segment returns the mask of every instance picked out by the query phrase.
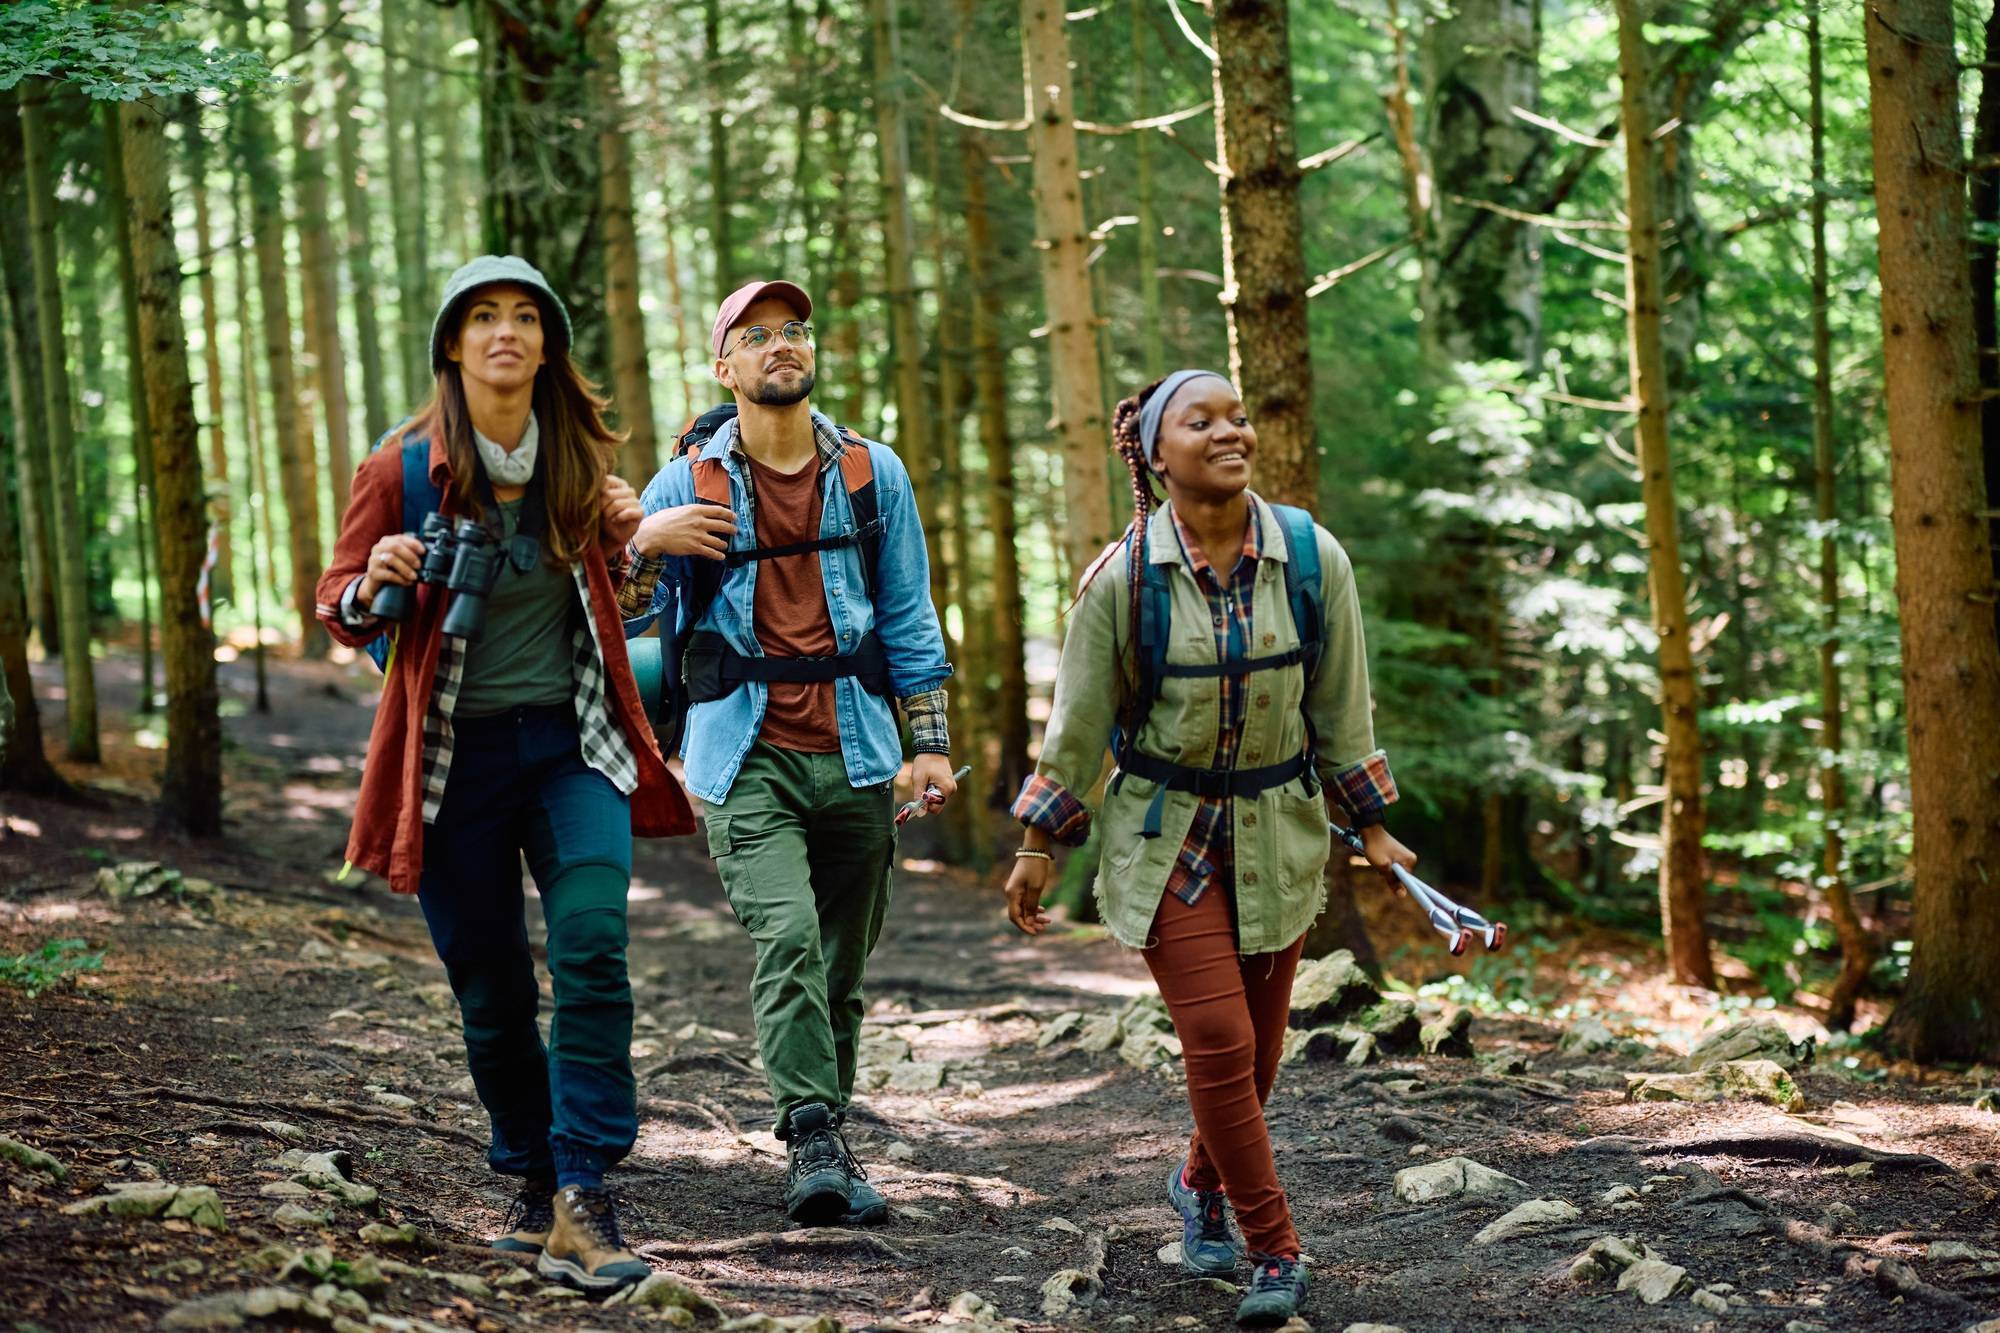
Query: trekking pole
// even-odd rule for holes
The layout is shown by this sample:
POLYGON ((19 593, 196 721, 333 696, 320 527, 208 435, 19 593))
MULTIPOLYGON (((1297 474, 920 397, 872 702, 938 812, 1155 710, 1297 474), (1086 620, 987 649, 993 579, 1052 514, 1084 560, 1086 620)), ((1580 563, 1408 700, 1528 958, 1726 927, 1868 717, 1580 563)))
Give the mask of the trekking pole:
MULTIPOLYGON (((943 797, 934 784, 930 784, 914 799, 903 804, 898 810, 894 818, 894 824, 899 828, 914 817, 926 816, 935 804, 942 804, 943 797), (937 798, 934 803, 932 799, 934 794, 937 798)), ((961 767, 952 775, 954 783, 961 783, 969 774, 972 768, 969 764, 961 767)))
MULTIPOLYGON (((1399 865, 1392 863, 1391 870, 1419 907, 1424 910, 1432 926, 1449 941, 1448 951, 1455 956, 1462 954, 1476 934, 1480 935, 1487 951, 1496 951, 1504 946, 1509 930, 1504 923, 1489 922, 1476 911, 1458 904, 1399 865)), ((1356 853, 1365 855, 1364 845, 1357 833, 1329 820, 1328 827, 1337 838, 1356 853)))

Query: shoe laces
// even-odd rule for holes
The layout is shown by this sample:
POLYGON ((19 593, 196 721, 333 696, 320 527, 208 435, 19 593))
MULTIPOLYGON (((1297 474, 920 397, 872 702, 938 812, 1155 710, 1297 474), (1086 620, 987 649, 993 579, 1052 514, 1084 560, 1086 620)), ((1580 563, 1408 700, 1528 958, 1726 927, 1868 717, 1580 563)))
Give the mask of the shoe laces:
POLYGON ((812 1131, 795 1140, 791 1146, 791 1171, 794 1176, 830 1165, 845 1165, 850 1158, 845 1142, 836 1129, 829 1126, 812 1131))
POLYGON ((503 1222, 503 1233, 522 1231, 533 1233, 545 1233, 552 1228, 554 1219, 554 1187, 552 1182, 528 1178, 522 1185, 509 1209, 503 1222))
POLYGON ((1227 1240, 1229 1236, 1225 1207, 1225 1193, 1219 1190, 1195 1189, 1194 1196, 1201 1220, 1200 1235, 1203 1240, 1227 1240))
POLYGON ((1259 1292, 1283 1290, 1294 1286, 1299 1265, 1298 1259, 1275 1256, 1267 1256, 1259 1260, 1252 1282, 1252 1292, 1259 1292))
POLYGON ((587 1233, 596 1246, 603 1249, 620 1250, 625 1248, 617 1219, 618 1199, 608 1188, 578 1188, 573 1191, 572 1208, 577 1222, 587 1233))

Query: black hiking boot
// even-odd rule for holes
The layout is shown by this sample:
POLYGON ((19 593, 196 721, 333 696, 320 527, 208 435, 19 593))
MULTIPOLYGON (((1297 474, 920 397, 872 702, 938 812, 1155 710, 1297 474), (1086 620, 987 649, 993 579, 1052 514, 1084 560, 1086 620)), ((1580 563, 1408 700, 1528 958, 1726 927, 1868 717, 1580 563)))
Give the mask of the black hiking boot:
POLYGON ((554 1176, 530 1176, 524 1180, 503 1224, 506 1233, 492 1241, 491 1247, 496 1250, 527 1254, 540 1254, 554 1223, 554 1176))
POLYGON ((1239 1305, 1236 1317, 1238 1325, 1245 1327, 1274 1327, 1284 1324, 1297 1315, 1309 1288, 1309 1276, 1300 1258, 1257 1255, 1254 1259, 1254 1272, 1250 1290, 1239 1305))
POLYGON ((792 1220, 806 1227, 836 1224, 848 1213, 853 1181, 848 1165, 851 1159, 837 1129, 834 1115, 825 1104, 814 1102, 795 1108, 789 1118, 789 1157, 784 1200, 785 1211, 792 1220))
POLYGON ((843 1135, 845 1162, 851 1180, 846 1211, 841 1220, 845 1226, 877 1225, 887 1221, 889 1214, 889 1205, 884 1196, 867 1181, 865 1171, 845 1144, 843 1135))

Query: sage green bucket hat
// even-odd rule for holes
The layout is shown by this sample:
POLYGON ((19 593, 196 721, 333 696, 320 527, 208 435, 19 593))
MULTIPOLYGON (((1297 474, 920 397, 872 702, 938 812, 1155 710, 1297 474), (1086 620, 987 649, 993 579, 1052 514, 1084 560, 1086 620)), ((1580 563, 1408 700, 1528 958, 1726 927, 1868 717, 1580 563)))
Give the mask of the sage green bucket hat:
POLYGON ((468 262, 455 271, 448 280, 431 332, 431 363, 433 371, 441 370, 447 362, 444 349, 447 333, 456 332, 458 307, 477 289, 499 283, 513 284, 529 290, 542 306, 546 323, 560 331, 559 345, 564 351, 572 344, 573 336, 569 315, 561 299, 539 270, 522 258, 514 255, 482 255, 468 262))

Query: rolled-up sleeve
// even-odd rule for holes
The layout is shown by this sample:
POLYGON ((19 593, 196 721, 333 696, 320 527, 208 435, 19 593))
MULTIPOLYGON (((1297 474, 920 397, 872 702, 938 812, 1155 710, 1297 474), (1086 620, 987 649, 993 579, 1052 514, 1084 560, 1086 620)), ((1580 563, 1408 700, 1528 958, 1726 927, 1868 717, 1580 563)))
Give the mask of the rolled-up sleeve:
POLYGON ((1347 813, 1356 829, 1384 823, 1384 809, 1399 798, 1385 752, 1375 745, 1365 634, 1351 561, 1336 539, 1322 528, 1317 533, 1321 564, 1325 638, 1318 670, 1306 703, 1317 738, 1316 768, 1330 795, 1347 813))
POLYGON ((1099 559, 1087 575, 1071 616, 1060 659, 1049 721, 1037 763, 1010 809, 1012 817, 1067 845, 1080 845, 1088 836, 1091 814, 1077 794, 1091 792, 1103 770, 1113 726, 1129 682, 1125 664, 1119 660, 1117 622, 1123 602, 1124 583, 1116 563, 1099 559))

